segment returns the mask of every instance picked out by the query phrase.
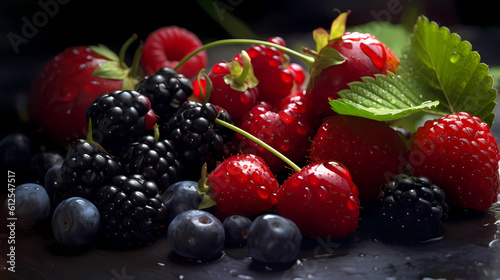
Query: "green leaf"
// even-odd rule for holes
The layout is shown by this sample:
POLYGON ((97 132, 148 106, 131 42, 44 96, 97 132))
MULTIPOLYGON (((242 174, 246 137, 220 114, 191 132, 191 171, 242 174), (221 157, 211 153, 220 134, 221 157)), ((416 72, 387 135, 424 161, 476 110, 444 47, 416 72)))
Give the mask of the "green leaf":
POLYGON ((346 60, 346 58, 335 49, 331 47, 324 47, 319 53, 311 70, 311 77, 314 77, 320 74, 322 70, 331 66, 343 64, 346 60))
POLYGON ((364 78, 362 82, 356 82, 349 84, 350 88, 339 92, 340 99, 331 102, 332 109, 339 113, 357 115, 380 120, 392 120, 403 117, 422 110, 432 110, 436 113, 442 115, 463 111, 479 117, 486 123, 491 126, 495 117, 493 113, 497 91, 492 87, 493 81, 487 65, 480 62, 480 57, 478 53, 473 51, 469 42, 461 40, 458 34, 451 33, 447 27, 441 27, 422 16, 418 18, 414 31, 411 37, 411 43, 403 52, 397 75, 390 73, 386 76, 377 74, 375 78, 364 78))
POLYGON ((313 31, 313 38, 316 44, 316 51, 319 53, 322 49, 328 45, 329 39, 329 35, 327 31, 325 29, 321 28, 318 28, 313 31))
POLYGON ((119 61, 120 59, 118 55, 114 52, 104 45, 100 44, 96 45, 98 46, 90 46, 90 49, 96 53, 110 60, 115 61, 119 61))
POLYGON ((338 17, 332 22, 330 32, 329 41, 336 40, 340 38, 344 35, 346 28, 346 23, 348 14, 349 16, 350 11, 346 12, 340 13, 338 17))
POLYGON ((411 85, 407 80, 389 71, 387 76, 379 74, 375 78, 371 77, 364 77, 362 82, 354 82, 349 84, 350 89, 340 91, 338 94, 342 97, 335 100, 329 100, 333 110, 340 114, 354 115, 381 121, 387 121, 397 119, 417 112, 423 110, 431 110, 437 106, 439 102, 424 98, 424 96, 420 96, 416 88, 411 85))
POLYGON ((128 69, 125 69, 121 67, 121 65, 120 61, 107 61, 98 67, 94 70, 93 75, 101 78, 108 79, 118 80, 122 80, 126 78, 128 74, 128 69))
POLYGON ((488 66, 480 61, 480 55, 472 49, 471 44, 467 41, 462 41, 460 35, 451 32, 447 27, 439 27, 437 23, 430 21, 422 15, 418 20, 412 36, 410 46, 404 50, 398 73, 410 79, 412 83, 422 85, 430 92, 426 93, 440 101, 438 111, 446 113, 465 111, 480 118, 491 126, 494 118, 493 110, 496 105, 495 100, 498 92, 493 88, 493 79, 489 74, 488 66))

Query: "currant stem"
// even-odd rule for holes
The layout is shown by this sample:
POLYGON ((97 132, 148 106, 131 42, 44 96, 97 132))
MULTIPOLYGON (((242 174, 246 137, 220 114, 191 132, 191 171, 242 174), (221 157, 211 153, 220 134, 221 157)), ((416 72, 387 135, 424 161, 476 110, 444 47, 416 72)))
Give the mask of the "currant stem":
POLYGON ((249 70, 251 66, 251 62, 250 58, 246 52, 247 51, 242 51, 241 55, 241 59, 243 63, 243 68, 242 72, 239 76, 234 79, 234 82, 240 86, 244 83, 247 76, 249 72, 249 70))
POLYGON ((278 151, 261 140, 247 132, 238 127, 219 119, 216 119, 215 122, 216 123, 234 131, 250 139, 260 145, 279 158, 289 165, 289 166, 297 172, 301 170, 301 168, 278 151))
POLYGON ((306 63, 306 64, 310 70, 313 65, 315 60, 313 57, 286 47, 273 43, 265 41, 253 39, 224 39, 208 43, 199 48, 200 49, 195 50, 182 59, 174 69, 176 72, 179 68, 181 66, 192 57, 198 53, 204 50, 214 47, 223 45, 234 44, 249 44, 264 45, 272 47, 285 52, 292 55, 306 63))

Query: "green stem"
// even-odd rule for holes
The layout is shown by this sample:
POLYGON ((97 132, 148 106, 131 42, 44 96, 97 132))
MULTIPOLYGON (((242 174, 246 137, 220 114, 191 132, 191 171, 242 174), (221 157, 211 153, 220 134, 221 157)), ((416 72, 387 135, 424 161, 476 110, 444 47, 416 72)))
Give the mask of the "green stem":
POLYGON ((174 69, 176 72, 179 68, 181 66, 192 57, 204 50, 214 47, 223 45, 234 44, 249 44, 264 45, 274 47, 279 50, 283 51, 291 55, 292 55, 301 60, 307 65, 310 70, 313 65, 315 60, 313 57, 286 47, 273 43, 265 41, 252 39, 223 39, 225 40, 220 40, 208 43, 204 45, 198 49, 192 52, 182 59, 174 69))
POLYGON ((247 132, 238 127, 216 118, 215 123, 221 125, 238 133, 250 139, 260 145, 279 158, 289 165, 289 166, 297 172, 301 170, 301 168, 278 151, 261 140, 247 132))
POLYGON ((134 55, 132 64, 129 70, 128 77, 131 78, 132 78, 136 76, 139 65, 140 60, 144 46, 144 45, 141 41, 141 43, 135 52, 134 55))
POLYGON ((251 61, 247 53, 243 51, 241 57, 241 59, 243 63, 243 67, 242 72, 238 77, 234 78, 234 82, 239 86, 243 85, 248 74, 251 66, 251 61))
POLYGON ((120 63, 122 67, 126 68, 127 66, 125 63, 125 56, 129 46, 133 43, 132 42, 136 40, 137 38, 137 34, 134 34, 124 43, 119 52, 119 57, 120 63))

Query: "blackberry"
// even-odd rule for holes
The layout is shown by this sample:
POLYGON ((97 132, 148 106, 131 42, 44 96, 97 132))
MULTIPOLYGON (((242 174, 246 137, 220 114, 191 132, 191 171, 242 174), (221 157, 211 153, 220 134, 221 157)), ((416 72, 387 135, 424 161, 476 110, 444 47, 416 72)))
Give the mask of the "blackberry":
MULTIPOLYGON (((165 137, 173 142, 175 149, 178 151, 179 159, 185 167, 190 166, 201 166, 203 163, 214 164, 225 156, 226 148, 224 138, 220 135, 214 122, 218 115, 218 111, 216 107, 210 103, 203 104, 192 101, 188 101, 179 108, 176 114, 169 121, 165 137)), ((224 134, 230 133, 227 130, 224 134)), ((228 137, 226 134, 224 137, 228 137)))
POLYGON ((152 243, 164 232, 166 207, 162 202, 157 185, 151 181, 147 181, 142 175, 136 174, 127 176, 123 175, 114 176, 112 184, 101 187, 98 192, 97 199, 97 205, 101 215, 102 234, 108 244, 121 248, 125 247, 130 248, 144 246, 152 243))
POLYGON ((152 129, 156 123, 156 117, 151 107, 151 103, 147 97, 135 91, 124 91, 118 90, 97 97, 94 101, 88 108, 86 112, 87 121, 91 120, 92 124, 92 140, 98 143, 108 151, 113 152, 122 147, 128 142, 136 140, 145 134, 146 130, 152 129))
POLYGON ((111 182, 112 178, 121 173, 121 166, 117 161, 98 146, 86 140, 79 139, 73 143, 67 152, 66 157, 61 166, 61 175, 64 183, 54 187, 54 198, 56 203, 60 202, 66 198, 78 196, 87 199, 91 201, 95 200, 96 194, 100 187, 111 182))
POLYGON ((153 75, 144 78, 144 80, 140 82, 136 90, 150 99, 153 109, 158 116, 159 117, 158 122, 160 128, 160 132, 163 132, 166 127, 166 124, 193 92, 192 82, 181 74, 178 74, 175 70, 165 67, 160 69, 153 75))
POLYGON ((442 189, 433 183, 427 177, 410 177, 405 175, 401 175, 385 185, 383 190, 378 197, 378 202, 380 206, 378 214, 379 219, 379 223, 385 234, 404 241, 408 241, 412 243, 426 240, 438 236, 442 222, 447 216, 449 207, 445 200, 445 195, 442 189))
POLYGON ((124 150, 120 162, 124 170, 128 174, 142 174, 146 180, 154 181, 157 185, 161 193, 170 185, 178 180, 183 169, 182 165, 177 159, 176 152, 171 142, 165 139, 157 142, 153 136, 149 135, 145 135, 135 142, 132 142, 127 145, 124 150))

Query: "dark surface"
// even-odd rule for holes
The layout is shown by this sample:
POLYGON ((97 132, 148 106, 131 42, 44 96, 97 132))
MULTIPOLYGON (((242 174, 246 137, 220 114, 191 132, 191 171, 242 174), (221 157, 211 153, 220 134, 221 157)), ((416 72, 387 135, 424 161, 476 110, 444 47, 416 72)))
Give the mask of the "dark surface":
MULTIPOLYGON (((444 224, 443 238, 416 245, 406 245, 389 242, 373 233, 373 220, 365 215, 360 223, 360 229, 348 238, 340 240, 305 240, 298 260, 288 266, 270 267, 252 261, 246 248, 229 249, 217 260, 206 263, 194 263, 183 260, 171 253, 167 240, 163 238, 147 248, 125 251, 109 250, 98 244, 90 248, 69 251, 59 247, 49 233, 49 229, 42 227, 33 232, 16 231, 16 273, 0 272, 1 279, 244 279, 500 279, 500 238, 494 211, 482 214, 460 213, 444 224)), ((24 17, 31 19, 41 8, 36 1, 20 0, 7 0, 0 3, 0 51, 0 119, 2 126, 1 136, 13 131, 22 131, 36 136, 36 128, 23 118, 25 100, 32 81, 47 60, 68 46, 104 43, 116 50, 134 31, 144 40, 148 33, 161 26, 175 24, 188 28, 200 36, 204 42, 232 37, 218 22, 209 16, 193 1, 166 1, 162 4, 151 1, 130 4, 119 1, 69 0, 24 44, 15 52, 7 38, 8 33, 20 34, 24 17)), ((397 1, 391 0, 369 1, 290 1, 210 0, 208 4, 219 6, 219 22, 224 23, 224 15, 230 12, 243 20, 256 35, 262 39, 276 35, 311 44, 310 31, 317 27, 328 28, 334 15, 333 8, 343 10, 352 9, 348 25, 356 25, 379 18, 393 22, 408 21, 400 7, 410 7, 458 33, 465 39, 471 41, 474 50, 480 51, 482 61, 492 66, 500 66, 500 57, 497 53, 497 47, 500 42, 498 17, 489 6, 489 1, 397 1)), ((7 220, 2 217, 0 231, 0 265, 7 268, 8 232, 3 224, 7 220)), ((229 59, 238 51, 239 47, 228 54, 223 49, 219 52, 209 52, 210 65, 223 59, 229 59)), ((500 140, 500 125, 494 125, 492 129, 495 136, 500 140)), ((5 183, 0 194, 5 195, 7 187, 5 183)), ((20 181, 23 172, 16 172, 20 181)))

